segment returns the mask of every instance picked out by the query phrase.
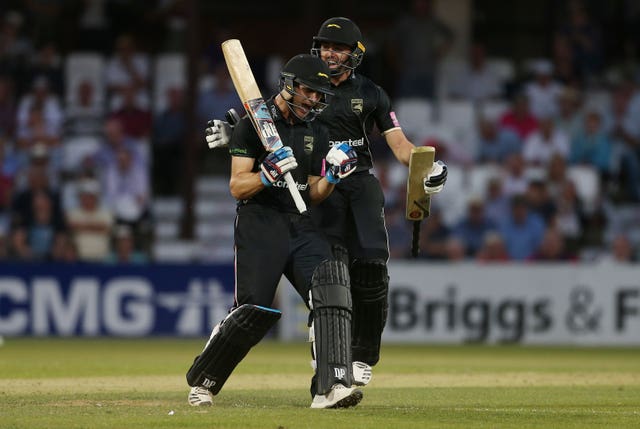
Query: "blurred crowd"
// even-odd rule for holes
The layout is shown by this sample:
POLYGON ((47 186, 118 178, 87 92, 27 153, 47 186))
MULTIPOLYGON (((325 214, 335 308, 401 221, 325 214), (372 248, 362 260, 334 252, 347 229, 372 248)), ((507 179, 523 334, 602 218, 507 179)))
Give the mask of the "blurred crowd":
MULTIPOLYGON (((550 58, 537 58, 522 65, 502 59, 500 70, 482 42, 472 43, 468 57, 454 63, 447 58, 457 34, 433 14, 429 1, 417 0, 410 15, 398 19, 387 40, 398 48, 390 58, 398 85, 388 89, 407 135, 417 145, 434 145, 451 170, 445 191, 433 199, 431 216, 423 222, 420 238, 421 258, 431 260, 524 261, 637 261, 640 241, 640 77, 634 67, 613 72, 605 66, 602 37, 597 23, 579 1, 569 3, 566 25, 557 30, 550 58), (452 118, 448 119, 447 106, 462 106, 452 118), (405 117, 400 112, 402 106, 413 106, 405 117), (587 180, 593 192, 581 192, 587 180), (417 117, 418 106, 428 114, 417 117)), ((22 9, 1 10, 0 25, 0 260, 137 263, 153 260, 153 198, 180 194, 187 125, 184 79, 158 74, 156 58, 184 44, 185 15, 178 1, 156 1, 150 15, 164 26, 162 51, 152 53, 140 47, 140 35, 107 23, 125 23, 132 18, 129 8, 108 8, 123 1, 87 1, 77 2, 78 39, 63 53, 54 36, 56 10, 39 10, 51 3, 26 1, 22 9)), ((381 140, 375 169, 384 186, 387 200, 386 214, 392 258, 407 258, 411 245, 412 225, 404 219, 404 181, 407 169, 395 163, 381 140)), ((222 118, 229 107, 241 108, 218 52, 204 51, 196 110, 200 133, 207 119, 222 118)))

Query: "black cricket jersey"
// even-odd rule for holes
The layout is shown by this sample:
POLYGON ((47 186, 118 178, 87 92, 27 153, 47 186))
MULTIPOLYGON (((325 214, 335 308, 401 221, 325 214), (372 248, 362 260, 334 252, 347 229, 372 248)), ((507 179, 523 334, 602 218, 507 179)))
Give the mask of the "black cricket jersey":
POLYGON ((326 125, 328 129, 330 146, 346 143, 356 150, 358 158, 356 171, 365 171, 373 167, 368 135, 376 124, 380 132, 385 132, 400 127, 392 109, 390 98, 384 90, 369 79, 360 75, 352 74, 350 78, 336 86, 331 86, 334 94, 328 106, 316 120, 326 125))
MULTIPOLYGON (((295 117, 292 125, 283 118, 280 109, 274 104, 273 97, 265 102, 284 145, 291 147, 298 165, 291 173, 305 202, 309 205, 309 192, 308 175, 321 176, 323 161, 329 149, 327 129, 317 121, 305 122, 295 117)), ((248 116, 245 116, 235 127, 229 145, 229 151, 232 156, 247 157, 256 159, 252 171, 256 172, 260 171, 260 165, 267 154, 248 116)), ((265 188, 249 199, 237 202, 241 204, 248 204, 257 203, 272 207, 283 212, 298 213, 297 209, 284 178, 265 188)))

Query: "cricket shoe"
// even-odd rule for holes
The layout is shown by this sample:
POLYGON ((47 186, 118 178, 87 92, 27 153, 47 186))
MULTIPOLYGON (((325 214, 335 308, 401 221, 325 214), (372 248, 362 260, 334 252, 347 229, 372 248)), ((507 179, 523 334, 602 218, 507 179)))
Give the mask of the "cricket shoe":
POLYGON ((188 398, 188 403, 192 406, 212 406, 213 404, 211 395, 207 389, 200 386, 196 386, 191 388, 188 398))
POLYGON ((333 385, 329 393, 325 395, 315 395, 312 402, 311 407, 316 409, 347 408, 355 406, 362 400, 363 396, 362 391, 354 387, 347 387, 338 383, 333 385))
POLYGON ((359 386, 365 386, 371 381, 372 377, 372 367, 364 362, 358 361, 353 361, 352 366, 353 377, 354 381, 354 385, 359 386))

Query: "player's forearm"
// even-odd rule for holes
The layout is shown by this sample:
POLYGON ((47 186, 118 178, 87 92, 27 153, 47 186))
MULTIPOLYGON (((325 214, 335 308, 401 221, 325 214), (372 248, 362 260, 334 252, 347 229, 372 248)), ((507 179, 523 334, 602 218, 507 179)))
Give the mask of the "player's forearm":
POLYGON ((392 152, 397 160, 408 167, 412 149, 416 147, 407 139, 401 129, 395 129, 385 134, 386 141, 392 152))
POLYGON ((259 192, 265 187, 260 178, 260 174, 257 172, 241 172, 243 173, 234 174, 230 180, 230 191, 232 196, 238 200, 241 200, 250 198, 259 192))
POLYGON ((318 176, 309 176, 309 189, 310 191, 309 196, 312 204, 318 204, 328 197, 335 187, 336 186, 328 182, 326 178, 322 178, 318 176))

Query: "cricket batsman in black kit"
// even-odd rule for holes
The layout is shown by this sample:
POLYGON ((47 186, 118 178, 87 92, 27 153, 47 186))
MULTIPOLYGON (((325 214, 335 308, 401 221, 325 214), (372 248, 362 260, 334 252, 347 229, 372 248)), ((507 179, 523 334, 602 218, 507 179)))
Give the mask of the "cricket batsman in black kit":
MULTIPOLYGON (((344 260, 350 268, 352 298, 353 303, 352 342, 353 360, 373 367, 379 360, 381 337, 387 318, 389 278, 386 265, 389 257, 387 232, 384 221, 384 195, 379 181, 371 172, 373 164, 368 135, 373 131, 374 125, 381 132, 396 158, 408 166, 413 145, 405 136, 393 111, 389 97, 384 90, 369 79, 354 72, 363 59, 365 51, 360 30, 351 20, 342 17, 330 18, 322 24, 312 43, 311 53, 327 63, 331 72, 332 89, 334 93, 331 105, 319 116, 318 121, 326 125, 329 131, 330 146, 338 146, 346 143, 356 151, 358 158, 356 172, 336 186, 334 191, 314 212, 315 218, 332 243, 334 254, 344 260)), ((429 194, 437 193, 443 188, 447 173, 446 166, 439 160, 424 182, 425 192, 429 194)))
POLYGON ((283 177, 287 172, 291 173, 305 202, 317 203, 326 198, 340 181, 355 171, 356 153, 347 144, 329 148, 327 131, 320 123, 311 121, 322 111, 331 95, 328 65, 307 53, 293 58, 282 68, 279 93, 265 102, 285 146, 271 153, 267 153, 247 116, 236 125, 229 147, 232 158, 230 189, 238 204, 235 226, 235 303, 227 317, 215 327, 208 342, 187 373, 188 384, 192 387, 189 397, 190 405, 212 405, 211 396, 217 394, 235 367, 280 318, 280 311, 271 308, 280 278, 284 274, 311 310, 311 333, 315 340, 313 349, 316 366, 312 389, 312 408, 342 408, 357 405, 362 398, 362 392, 353 385, 351 349, 351 296, 347 266, 333 257, 331 247, 308 214, 299 214, 283 177))
MULTIPOLYGON (((379 181, 371 172, 373 163, 368 136, 375 126, 382 134, 397 160, 408 166, 413 145, 404 134, 386 92, 368 78, 354 73, 364 57, 365 49, 360 30, 353 21, 343 17, 336 17, 325 20, 313 40, 311 53, 329 65, 333 96, 330 104, 317 119, 327 126, 331 147, 348 145, 358 154, 356 171, 336 185, 335 190, 319 205, 313 208, 313 216, 330 240, 335 257, 344 261, 349 267, 353 305, 352 328, 352 347, 353 369, 369 375, 361 385, 367 384, 371 376, 371 367, 379 361, 381 338, 387 320, 389 279, 387 265, 389 256, 387 232, 384 221, 384 195, 379 181)), ((437 161, 424 179, 425 194, 432 195, 442 191, 447 177, 447 167, 442 161, 437 161)), ((206 131, 208 145, 212 148, 224 146, 233 130, 225 121, 213 120, 206 131)))

